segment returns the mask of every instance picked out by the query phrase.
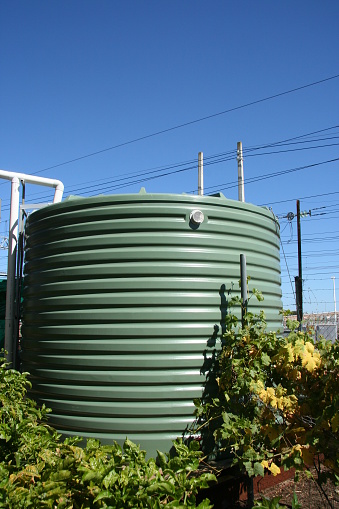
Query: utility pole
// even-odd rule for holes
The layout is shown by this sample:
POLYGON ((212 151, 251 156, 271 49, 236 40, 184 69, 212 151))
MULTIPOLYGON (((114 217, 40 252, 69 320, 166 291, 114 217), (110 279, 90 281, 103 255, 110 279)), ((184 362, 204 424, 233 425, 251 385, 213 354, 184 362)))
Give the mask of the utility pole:
POLYGON ((244 184, 244 178, 243 161, 242 142, 238 142, 237 145, 237 150, 238 172, 238 200, 242 202, 245 202, 244 184))
POLYGON ((297 207, 297 225, 298 247, 298 275, 295 279, 296 298, 297 316, 297 320, 301 323, 303 316, 303 305, 302 270, 302 264, 301 241, 301 235, 300 212, 300 202, 298 199, 296 203, 297 207))
POLYGON ((203 152, 199 152, 198 155, 198 194, 199 196, 203 196, 204 192, 203 177, 203 152))
POLYGON ((333 291, 334 309, 334 323, 337 324, 337 318, 336 301, 336 297, 335 280, 335 276, 332 276, 331 278, 333 281, 333 291))
MULTIPOLYGON (((302 267, 302 263, 301 240, 301 217, 311 216, 311 210, 300 212, 300 201, 298 200, 296 201, 297 211, 297 222, 298 262, 298 276, 295 277, 295 284, 297 320, 301 322, 303 318, 303 290, 302 267)), ((286 217, 290 223, 295 218, 295 214, 293 212, 289 212, 286 217)))

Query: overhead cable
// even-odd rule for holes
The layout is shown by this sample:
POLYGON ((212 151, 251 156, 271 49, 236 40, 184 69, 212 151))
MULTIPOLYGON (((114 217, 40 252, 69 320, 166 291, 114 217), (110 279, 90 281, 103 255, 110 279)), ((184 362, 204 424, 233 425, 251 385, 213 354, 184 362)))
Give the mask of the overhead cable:
POLYGON ((157 131, 153 133, 129 140, 82 156, 77 157, 67 161, 53 165, 33 173, 36 174, 81 160, 109 151, 160 135, 195 124, 242 109, 258 104, 284 96, 302 90, 339 78, 339 74, 338 74, 308 84, 297 87, 259 99, 237 106, 212 114, 164 129, 157 131))

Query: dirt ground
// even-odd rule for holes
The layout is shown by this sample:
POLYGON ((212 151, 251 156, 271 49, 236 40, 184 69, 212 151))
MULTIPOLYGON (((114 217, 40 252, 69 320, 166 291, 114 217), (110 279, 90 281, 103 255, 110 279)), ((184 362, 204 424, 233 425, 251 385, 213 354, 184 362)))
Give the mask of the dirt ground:
POLYGON ((265 490, 261 494, 254 496, 257 500, 262 495, 268 498, 273 498, 277 496, 281 497, 280 503, 283 504, 290 508, 294 490, 301 505, 302 509, 339 509, 339 488, 328 482, 323 488, 327 496, 328 500, 326 498, 315 481, 307 478, 305 474, 301 474, 299 482, 295 483, 293 478, 265 490))
MULTIPOLYGON (((324 494, 314 479, 306 476, 306 473, 300 473, 298 482, 294 482, 294 470, 283 472, 278 478, 269 475, 264 478, 256 477, 253 482, 254 496, 255 500, 259 500, 262 496, 269 499, 276 497, 280 497, 279 503, 289 509, 292 508, 292 501, 294 492, 296 493, 298 501, 302 509, 339 509, 339 487, 330 482, 322 487, 324 494)), ((214 509, 248 509, 247 490, 248 483, 242 478, 235 476, 225 474, 224 478, 219 478, 219 483, 201 491, 197 498, 197 506, 204 498, 208 498, 213 505, 214 509)), ((314 470, 315 478, 316 474, 314 470)))

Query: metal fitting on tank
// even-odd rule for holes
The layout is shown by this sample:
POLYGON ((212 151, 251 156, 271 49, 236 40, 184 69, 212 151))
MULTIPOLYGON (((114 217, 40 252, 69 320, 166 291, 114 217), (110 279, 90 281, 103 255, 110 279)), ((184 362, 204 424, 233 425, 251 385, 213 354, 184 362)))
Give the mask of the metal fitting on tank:
POLYGON ((190 222, 194 223, 196 225, 200 225, 204 220, 204 216, 203 212, 197 209, 195 209, 191 212, 190 217, 190 222))

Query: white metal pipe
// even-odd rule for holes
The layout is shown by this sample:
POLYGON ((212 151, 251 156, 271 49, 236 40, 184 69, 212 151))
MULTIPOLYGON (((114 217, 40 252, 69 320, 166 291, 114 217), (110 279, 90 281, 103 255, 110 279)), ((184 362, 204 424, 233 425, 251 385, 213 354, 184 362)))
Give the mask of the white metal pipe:
POLYGON ((20 182, 41 185, 55 188, 54 198, 53 202, 56 203, 62 201, 64 186, 61 181, 42 177, 38 177, 30 175, 0 170, 0 178, 8 180, 11 180, 11 194, 10 213, 9 236, 8 261, 6 299, 5 324, 5 340, 4 345, 7 352, 7 361, 13 363, 14 338, 13 336, 14 322, 15 280, 16 262, 16 257, 18 237, 19 207, 19 196, 20 182))
POLYGON ((198 155, 198 195, 203 196, 204 192, 203 173, 203 152, 199 152, 198 155))
POLYGON ((56 203, 61 201, 64 189, 63 183, 59 180, 25 174, 0 170, 0 177, 7 180, 11 180, 14 178, 18 178, 19 180, 27 183, 40 185, 48 187, 54 187, 55 189, 54 199, 53 202, 56 203))
POLYGON ((11 185, 11 197, 10 210, 9 231, 8 254, 7 284, 6 295, 5 329, 5 339, 4 346, 7 353, 7 360, 12 363, 13 357, 13 327, 15 287, 16 252, 17 251, 18 229, 18 220, 19 198, 20 181, 18 177, 13 177, 11 185))

